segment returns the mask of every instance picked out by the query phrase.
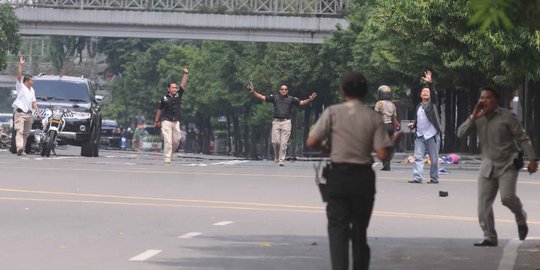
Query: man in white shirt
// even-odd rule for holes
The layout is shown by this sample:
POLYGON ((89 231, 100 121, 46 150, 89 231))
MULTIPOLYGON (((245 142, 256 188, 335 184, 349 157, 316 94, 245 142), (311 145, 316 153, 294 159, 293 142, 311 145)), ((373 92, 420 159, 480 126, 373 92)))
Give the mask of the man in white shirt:
POLYGON ((14 123, 15 139, 17 151, 17 155, 27 155, 24 151, 27 138, 30 132, 32 124, 32 107, 37 113, 39 110, 36 100, 34 89, 32 88, 33 84, 33 80, 31 75, 22 76, 22 66, 25 62, 24 58, 21 55, 19 62, 16 86, 17 96, 12 105, 14 109, 14 123))
POLYGON ((413 179, 407 182, 412 183, 422 183, 423 179, 424 159, 426 151, 428 153, 431 161, 430 168, 430 180, 426 183, 435 184, 439 184, 438 167, 438 157, 441 137, 440 135, 443 131, 438 112, 437 94, 432 85, 432 74, 431 70, 427 70, 424 74, 423 80, 425 84, 422 89, 420 94, 421 102, 416 109, 416 121, 408 125, 409 129, 416 129, 415 150, 415 158, 413 179))

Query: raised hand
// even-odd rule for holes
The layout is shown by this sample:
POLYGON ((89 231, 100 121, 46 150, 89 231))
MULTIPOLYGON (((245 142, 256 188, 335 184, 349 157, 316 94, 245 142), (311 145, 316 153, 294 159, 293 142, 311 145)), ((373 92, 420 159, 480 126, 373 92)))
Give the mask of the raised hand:
POLYGON ((423 75, 422 80, 426 82, 427 83, 432 83, 432 72, 428 70, 424 72, 424 77, 423 75))
POLYGON ((484 106, 485 106, 483 102, 479 101, 475 106, 472 113, 472 117, 475 119, 476 119, 484 115, 485 113, 484 109, 483 111, 484 106))
POLYGON ((185 74, 189 74, 189 71, 187 66, 184 66, 182 69, 182 70, 184 73, 185 74))

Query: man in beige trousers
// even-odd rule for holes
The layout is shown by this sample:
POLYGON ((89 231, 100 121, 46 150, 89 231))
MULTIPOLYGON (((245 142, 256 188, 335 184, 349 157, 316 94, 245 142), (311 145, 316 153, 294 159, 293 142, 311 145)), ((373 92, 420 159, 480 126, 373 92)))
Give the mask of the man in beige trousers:
POLYGON ((310 95, 308 99, 300 100, 293 96, 288 95, 289 88, 286 83, 280 85, 279 95, 273 95, 265 96, 255 91, 252 85, 248 85, 248 90, 259 100, 265 102, 273 103, 274 107, 274 115, 272 123, 272 136, 271 140, 274 150, 274 161, 280 165, 278 166, 284 166, 284 162, 286 155, 287 146, 291 131, 292 125, 290 120, 292 107, 294 105, 304 106, 309 104, 316 98, 317 94, 314 92, 310 95))
POLYGON ((25 151, 26 141, 31 129, 33 119, 32 116, 32 107, 36 112, 40 112, 36 101, 35 92, 33 88, 33 79, 31 75, 22 76, 22 67, 25 62, 24 58, 21 56, 19 60, 17 77, 16 88, 17 96, 12 105, 14 112, 14 126, 17 155, 22 156, 26 155, 25 151))
POLYGON ((482 157, 482 161, 478 183, 478 219, 484 234, 484 240, 473 245, 478 247, 499 245, 494 222, 493 203, 499 190, 502 203, 514 214, 518 229, 518 236, 520 240, 525 240, 528 234, 527 215, 519 198, 516 194, 518 176, 524 160, 520 158, 517 145, 520 145, 529 161, 527 169, 531 174, 537 171, 537 158, 530 140, 516 116, 509 110, 499 107, 499 95, 492 87, 483 87, 479 100, 470 116, 458 129, 457 136, 463 138, 475 131, 479 141, 482 157))
POLYGON ((183 94, 185 91, 189 72, 187 67, 183 67, 183 76, 179 89, 175 82, 168 83, 168 94, 162 97, 159 102, 159 107, 156 113, 155 120, 155 126, 161 126, 161 129, 164 141, 164 164, 170 164, 171 162, 172 155, 177 149, 180 142, 180 130, 181 108, 181 102, 183 94))

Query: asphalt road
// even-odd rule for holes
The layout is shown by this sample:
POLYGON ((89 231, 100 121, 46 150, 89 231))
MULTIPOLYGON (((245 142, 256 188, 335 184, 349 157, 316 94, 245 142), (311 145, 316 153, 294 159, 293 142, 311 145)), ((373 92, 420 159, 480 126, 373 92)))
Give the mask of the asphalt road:
MULTIPOLYGON (((330 269, 329 252, 324 208, 315 185, 312 161, 289 162, 282 168, 272 162, 192 155, 175 156, 171 165, 163 164, 161 154, 114 151, 101 151, 99 159, 78 157, 79 148, 69 147, 57 150, 59 156, 47 158, 31 155, 22 158, 0 149, 0 269, 52 269, 56 270, 115 269, 213 269, 246 270, 288 269, 293 270, 330 269)), ((391 172, 378 172, 376 203, 368 234, 372 253, 371 269, 540 269, 540 175, 521 172, 518 187, 518 193, 528 213, 530 232, 527 241, 517 241, 517 227, 510 211, 497 200, 495 204, 496 225, 499 236, 499 246, 492 248, 473 248, 472 244, 483 237, 476 218, 476 164, 445 166, 451 173, 441 176, 441 184, 407 184, 412 175, 412 165, 395 163, 391 172), (439 197, 439 191, 448 191, 449 197, 439 197)))

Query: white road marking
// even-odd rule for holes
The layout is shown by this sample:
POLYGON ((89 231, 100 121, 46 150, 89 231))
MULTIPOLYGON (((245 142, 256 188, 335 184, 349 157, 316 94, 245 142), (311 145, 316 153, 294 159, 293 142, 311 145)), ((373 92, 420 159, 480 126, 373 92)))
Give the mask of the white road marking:
POLYGON ((250 161, 244 160, 229 160, 231 161, 226 161, 213 163, 209 164, 205 163, 194 163, 183 165, 192 167, 199 166, 203 167, 205 166, 224 165, 233 165, 248 162, 250 161))
POLYGON ((233 221, 223 221, 215 223, 212 225, 217 226, 223 226, 228 225, 233 223, 233 221))
POLYGON ((129 261, 144 261, 156 255, 162 251, 160 250, 146 250, 146 251, 129 259, 129 261))
POLYGON ((212 165, 232 165, 241 163, 250 162, 246 160, 232 160, 230 161, 226 161, 214 163, 210 164, 212 165))
POLYGON ((194 237, 202 234, 202 232, 192 232, 179 236, 178 237, 178 238, 185 239, 193 238, 194 237))
POLYGON ((192 167, 197 166, 202 166, 200 167, 208 166, 208 164, 202 163, 194 163, 190 164, 187 164, 183 166, 188 166, 192 167))
POLYGON ((513 270, 517 256, 517 250, 520 245, 521 245, 522 241, 516 239, 512 239, 506 244, 504 248, 502 257, 499 265, 498 270, 513 270))

